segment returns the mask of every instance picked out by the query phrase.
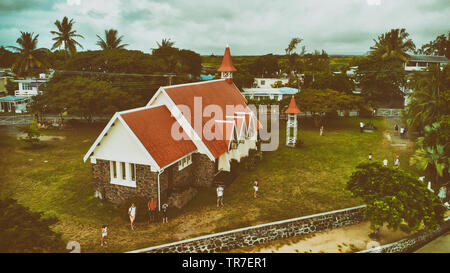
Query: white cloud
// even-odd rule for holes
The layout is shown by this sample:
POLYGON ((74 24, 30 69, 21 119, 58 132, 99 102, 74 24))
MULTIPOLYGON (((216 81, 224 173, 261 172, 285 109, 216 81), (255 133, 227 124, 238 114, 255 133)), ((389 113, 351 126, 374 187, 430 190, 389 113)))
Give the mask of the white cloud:
POLYGON ((127 48, 142 50, 148 52, 163 38, 170 38, 176 42, 176 46, 194 50, 202 54, 222 54, 226 43, 230 44, 233 55, 244 55, 275 53, 282 54, 292 37, 302 37, 308 51, 325 49, 328 53, 364 53, 373 43, 372 39, 392 28, 406 28, 414 42, 419 46, 433 39, 438 35, 449 31, 448 18, 450 7, 445 0, 437 0, 424 2, 372 0, 325 0, 319 1, 305 0, 301 1, 291 0, 268 1, 248 0, 209 1, 191 0, 154 1, 122 0, 67 0, 55 2, 51 8, 38 10, 35 5, 30 5, 29 9, 11 8, 0 6, 0 44, 9 45, 14 44, 20 30, 40 33, 40 46, 51 47, 52 41, 49 31, 54 29, 54 20, 67 16, 76 20, 75 29, 86 38, 80 41, 86 49, 96 49, 96 34, 102 35, 105 29, 113 28, 118 30, 120 35, 124 35, 124 42, 130 44, 127 48))

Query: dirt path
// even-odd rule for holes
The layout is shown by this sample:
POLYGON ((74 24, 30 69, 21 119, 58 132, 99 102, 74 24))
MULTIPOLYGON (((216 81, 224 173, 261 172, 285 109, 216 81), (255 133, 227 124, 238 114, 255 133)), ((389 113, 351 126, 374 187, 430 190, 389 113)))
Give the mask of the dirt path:
POLYGON ((387 128, 383 133, 385 137, 390 143, 391 146, 395 147, 406 148, 411 145, 413 145, 413 142, 409 139, 410 135, 409 131, 407 135, 407 136, 403 138, 400 137, 400 128, 405 126, 406 125, 402 122, 400 118, 396 117, 387 117, 386 120, 386 124, 387 128), (396 124, 397 124, 399 128, 398 132, 395 132, 394 128, 396 124))
POLYGON ((409 235, 407 233, 400 231, 393 231, 383 228, 380 234, 380 239, 376 242, 368 236, 371 232, 369 222, 364 222, 362 223, 350 226, 317 233, 302 239, 297 242, 286 242, 282 240, 279 242, 275 242, 268 246, 251 249, 250 252, 269 253, 346 253, 355 252, 397 241, 409 235))

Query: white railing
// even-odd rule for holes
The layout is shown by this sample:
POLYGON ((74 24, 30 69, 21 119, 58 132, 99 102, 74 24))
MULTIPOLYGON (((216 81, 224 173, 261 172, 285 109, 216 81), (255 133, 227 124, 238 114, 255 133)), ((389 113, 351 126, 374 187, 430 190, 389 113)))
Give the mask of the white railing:
POLYGON ((43 92, 42 91, 34 90, 15 90, 15 96, 20 96, 25 97, 30 96, 34 96, 39 94, 43 92))

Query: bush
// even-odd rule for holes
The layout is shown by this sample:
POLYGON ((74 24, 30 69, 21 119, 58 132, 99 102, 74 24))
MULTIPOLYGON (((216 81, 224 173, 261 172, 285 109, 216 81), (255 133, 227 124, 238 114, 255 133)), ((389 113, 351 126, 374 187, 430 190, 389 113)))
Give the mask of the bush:
POLYGON ((366 118, 371 118, 373 115, 372 111, 366 107, 361 107, 359 110, 359 117, 366 118))

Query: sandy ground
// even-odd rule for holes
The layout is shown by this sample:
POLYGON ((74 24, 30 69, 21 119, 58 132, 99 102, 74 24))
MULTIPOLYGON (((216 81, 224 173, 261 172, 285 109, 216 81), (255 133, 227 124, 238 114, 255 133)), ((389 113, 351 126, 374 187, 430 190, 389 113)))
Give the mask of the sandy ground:
POLYGON ((382 229, 379 242, 376 242, 368 236, 371 232, 369 222, 364 222, 359 224, 332 230, 318 233, 316 233, 314 237, 304 239, 298 242, 278 247, 265 247, 258 250, 257 252, 264 253, 303 253, 308 252, 317 253, 321 252, 328 253, 338 253, 355 252, 380 245, 382 245, 396 241, 408 236, 408 234, 401 231, 391 231, 386 228, 382 229))
POLYGON ((419 253, 450 253, 450 232, 447 232, 447 233, 439 237, 433 241, 427 244, 421 248, 414 252, 419 253))

